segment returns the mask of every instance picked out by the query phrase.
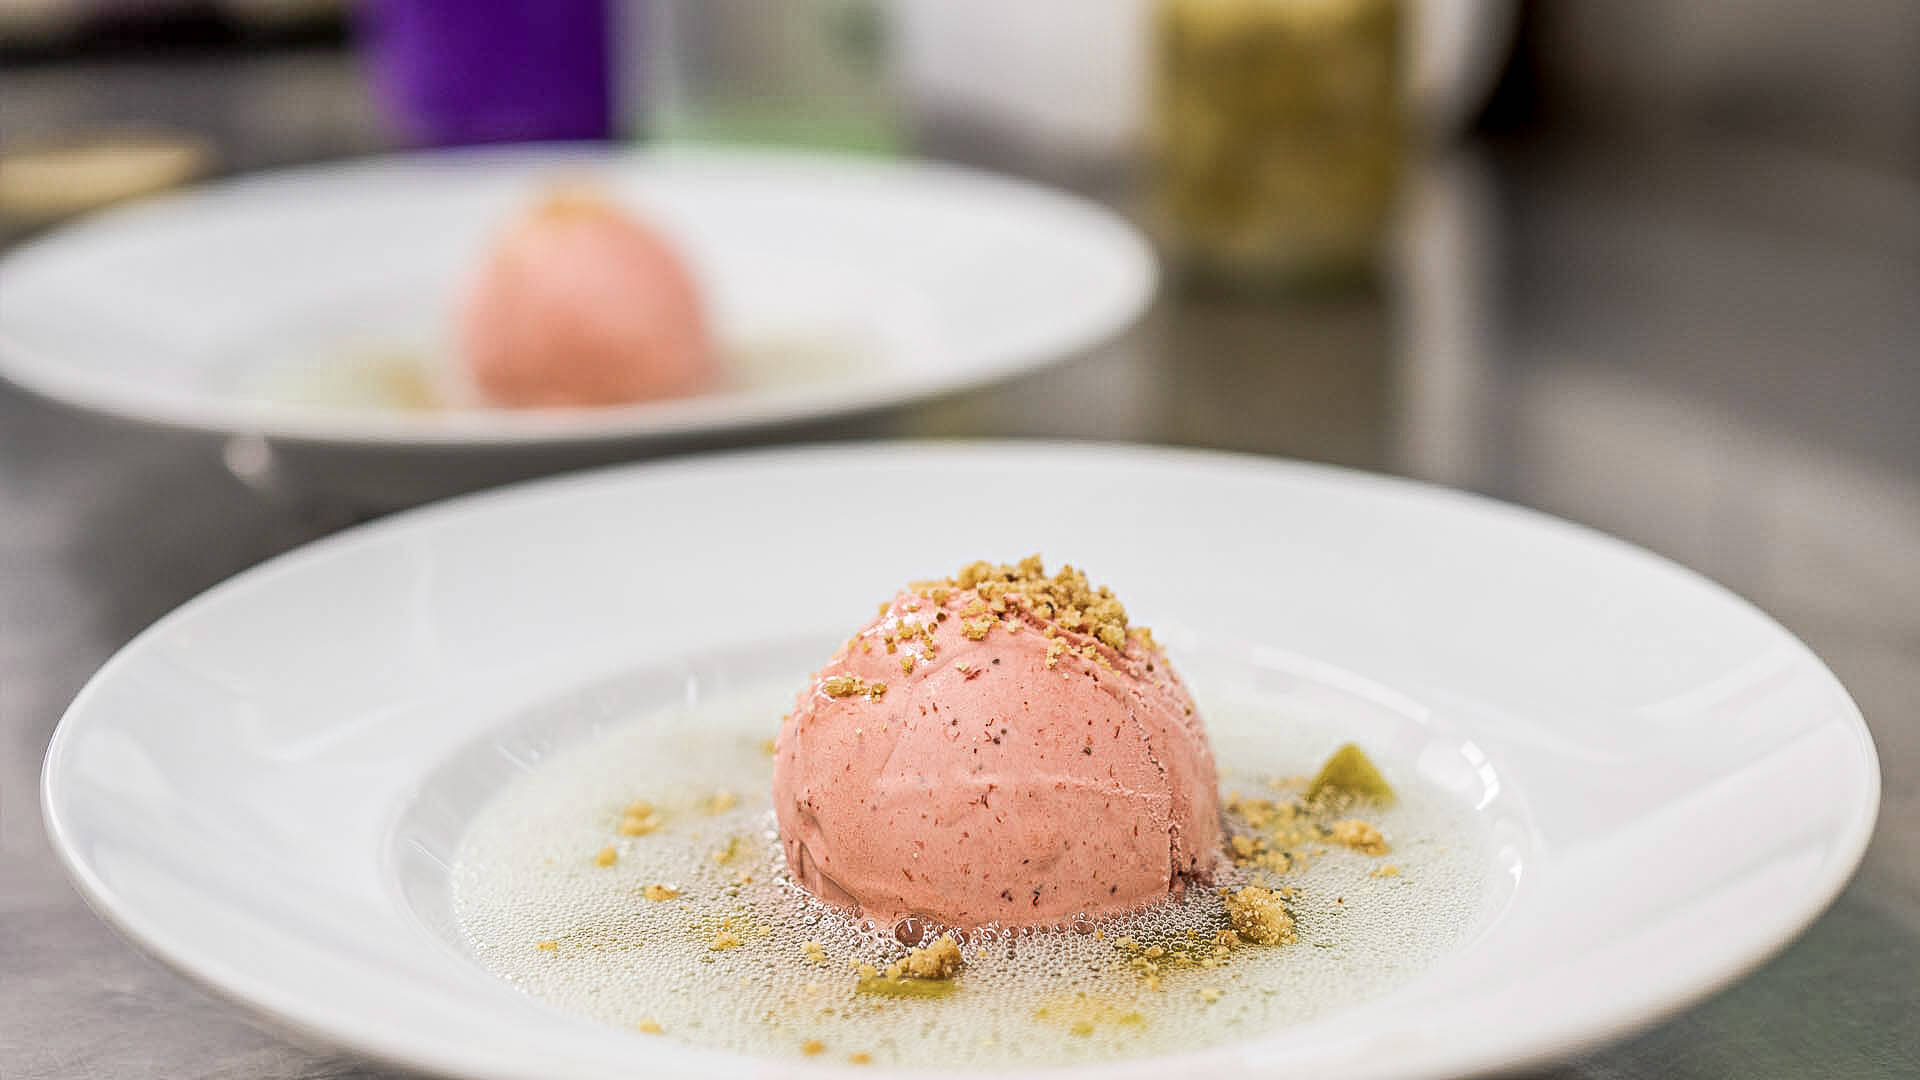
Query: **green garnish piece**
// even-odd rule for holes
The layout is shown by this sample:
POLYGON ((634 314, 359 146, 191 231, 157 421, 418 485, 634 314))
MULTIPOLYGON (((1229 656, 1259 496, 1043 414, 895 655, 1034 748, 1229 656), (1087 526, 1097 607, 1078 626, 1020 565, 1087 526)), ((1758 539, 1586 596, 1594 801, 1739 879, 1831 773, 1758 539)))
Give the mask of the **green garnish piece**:
POLYGON ((859 978, 855 988, 857 993, 896 998, 940 998, 953 993, 957 988, 957 983, 949 979, 926 979, 907 977, 894 979, 876 975, 859 978))
POLYGON ((1327 793, 1338 793, 1389 805, 1395 800, 1395 792, 1368 756, 1355 744, 1349 743, 1338 748, 1322 767, 1307 789, 1306 797, 1309 802, 1319 802, 1327 793))

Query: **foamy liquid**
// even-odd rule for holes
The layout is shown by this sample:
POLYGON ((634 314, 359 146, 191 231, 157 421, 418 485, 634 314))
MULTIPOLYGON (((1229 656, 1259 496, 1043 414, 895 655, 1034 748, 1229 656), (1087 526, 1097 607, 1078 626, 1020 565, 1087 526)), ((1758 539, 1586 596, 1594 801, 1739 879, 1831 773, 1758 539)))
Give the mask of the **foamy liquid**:
MULTIPOLYGON (((901 999, 857 993, 853 962, 885 964, 905 952, 885 927, 870 931, 805 897, 788 882, 768 798, 772 760, 763 746, 791 692, 781 687, 649 718, 556 754, 503 791, 470 823, 452 871, 453 910, 471 949, 488 968, 554 1007, 665 1038, 757 1055, 931 1067, 986 1067, 1086 1062, 1191 1049, 1266 1034, 1380 995, 1422 971, 1464 935, 1481 896, 1485 839, 1470 809, 1383 766, 1398 781, 1399 803, 1364 815, 1387 835, 1392 854, 1377 858, 1334 848, 1272 882, 1296 888, 1297 944, 1234 947, 1219 967, 1180 965, 1145 979, 1116 942, 1130 937, 1145 947, 1209 941, 1224 924, 1219 896, 1205 888, 1138 914, 1096 923, 1098 931, 979 931, 969 937, 954 992, 936 999, 901 999), (664 824, 650 836, 618 836, 622 809, 637 798, 655 804, 664 824), (675 900, 645 900, 649 884, 681 890, 675 900), (715 791, 736 794, 738 804, 714 813, 715 791), (714 950, 723 928, 741 944, 714 950), (611 845, 616 861, 603 867, 595 856, 611 845), (825 959, 809 958, 808 942, 819 942, 825 959)), ((1202 698, 1226 792, 1272 797, 1271 779, 1311 773, 1343 737, 1322 719, 1269 713, 1202 698)))

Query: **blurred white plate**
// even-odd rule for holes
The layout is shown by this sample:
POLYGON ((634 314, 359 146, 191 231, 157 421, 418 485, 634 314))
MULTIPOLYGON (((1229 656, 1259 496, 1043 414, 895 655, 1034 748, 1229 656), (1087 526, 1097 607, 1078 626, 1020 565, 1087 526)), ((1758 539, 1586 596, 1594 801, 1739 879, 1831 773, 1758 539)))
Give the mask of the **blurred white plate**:
POLYGON ((143 422, 284 442, 390 448, 542 447, 710 436, 882 409, 1032 371, 1102 344, 1130 325, 1151 298, 1157 275, 1151 251, 1138 231, 1094 204, 1025 183, 943 166, 763 152, 623 153, 591 150, 513 149, 419 154, 249 177, 120 209, 57 232, 0 260, 0 376, 73 406, 143 422), (384 400, 385 357, 446 362, 451 301, 492 238, 552 180, 589 179, 660 225, 690 261, 715 317, 722 350, 742 371, 739 385, 702 396, 613 408, 518 411, 483 407, 427 411, 384 400))
POLYGON ((339 535, 244 574, 166 618, 114 657, 80 694, 56 731, 44 769, 44 812, 54 844, 92 906, 138 944, 226 996, 313 1036, 406 1066, 477 1078, 874 1076, 876 1071, 749 1059, 602 1027, 543 1006, 481 968, 449 927, 446 857, 484 798, 528 763, 528 745, 559 747, 610 721, 608 687, 651 688, 618 711, 666 707, 770 668, 796 681, 897 583, 980 558, 1039 550, 1092 568, 1157 628, 1199 695, 1279 702, 1321 691, 1355 701, 1355 732, 1394 774, 1419 774, 1478 813, 1488 837, 1480 918, 1471 937, 1396 989, 1344 1012, 1225 1046, 1098 1067, 1017 1074, 1038 1077, 1436 1077, 1543 1062, 1648 1023, 1728 983, 1782 946, 1829 904, 1860 860, 1878 808, 1878 764, 1862 718, 1830 671, 1777 623, 1715 585, 1640 550, 1543 516, 1461 494, 1331 469, 1198 453, 1090 446, 886 444, 718 457, 601 472, 452 502, 339 535), (937 521, 894 544, 905 521, 937 521))

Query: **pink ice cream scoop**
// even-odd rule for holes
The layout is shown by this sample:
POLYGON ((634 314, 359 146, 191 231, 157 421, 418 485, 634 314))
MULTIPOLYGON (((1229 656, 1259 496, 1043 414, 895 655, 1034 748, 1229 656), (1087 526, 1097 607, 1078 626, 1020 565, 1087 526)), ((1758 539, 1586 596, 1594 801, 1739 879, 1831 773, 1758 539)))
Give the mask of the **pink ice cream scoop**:
POLYGON ((1035 557, 1013 567, 977 564, 946 582, 922 583, 902 592, 803 689, 776 742, 773 798, 789 870, 807 891, 886 926, 910 915, 946 927, 1042 925, 1134 908, 1181 893, 1189 882, 1208 879, 1221 856, 1222 832, 1216 772, 1208 741, 1189 694, 1148 633, 1127 626, 1124 611, 1105 589, 1094 590, 1070 567, 1047 579, 1035 557))
POLYGON ((490 402, 511 407, 559 407, 621 404, 692 394, 712 385, 718 374, 697 291, 679 257, 654 231, 601 199, 570 193, 556 195, 508 230, 483 263, 464 300, 457 326, 460 348, 473 384, 490 402))

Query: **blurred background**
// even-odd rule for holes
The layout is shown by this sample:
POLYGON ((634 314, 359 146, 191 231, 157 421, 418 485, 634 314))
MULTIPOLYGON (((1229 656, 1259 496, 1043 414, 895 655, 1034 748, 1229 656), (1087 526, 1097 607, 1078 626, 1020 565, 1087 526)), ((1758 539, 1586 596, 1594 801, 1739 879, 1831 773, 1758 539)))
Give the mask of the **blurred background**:
MULTIPOLYGON (((1920 801, 1920 215, 1920 5, 1903 0, 769 0, 0 0, 0 250, 103 204, 210 178, 407 147, 540 139, 777 144, 956 161, 1062 185, 1115 207, 1147 228, 1164 260, 1167 287, 1146 320, 1112 349, 1038 377, 805 436, 1079 436, 1220 447, 1387 471, 1488 493, 1618 533, 1718 579, 1779 617, 1826 658, 1861 702, 1881 748, 1886 788, 1880 830, 1860 877, 1829 916, 1757 977, 1651 1033, 1567 1065, 1553 1076, 1920 1076, 1920 801)), ((350 1076, 359 1068, 285 1046, 136 956, 82 910, 43 848, 29 790, 57 712, 103 657, 158 615, 232 572, 351 520, 356 510, 248 493, 204 440, 84 419, 0 386, 0 711, 6 719, 0 844, 22 874, 0 875, 0 1042, 21 1075, 350 1076)))

